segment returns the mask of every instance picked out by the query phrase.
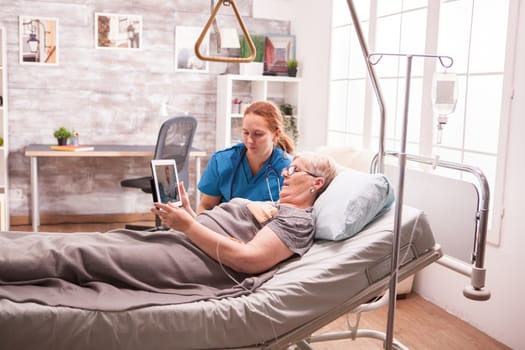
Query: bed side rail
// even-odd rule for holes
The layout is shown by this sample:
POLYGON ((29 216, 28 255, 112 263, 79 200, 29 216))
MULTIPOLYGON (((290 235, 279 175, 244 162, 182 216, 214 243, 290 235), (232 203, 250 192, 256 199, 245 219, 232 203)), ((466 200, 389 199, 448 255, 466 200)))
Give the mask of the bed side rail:
MULTIPOLYGON (((485 289, 485 282, 486 270, 484 266, 485 252, 487 237, 487 230, 490 194, 488 182, 484 174, 478 167, 416 155, 406 154, 406 159, 414 162, 456 170, 469 173, 473 175, 477 181, 474 185, 477 193, 478 201, 476 215, 476 220, 473 249, 471 257, 471 264, 469 265, 458 259, 445 255, 436 262, 448 268, 464 275, 470 278, 470 285, 465 287, 463 291, 464 296, 473 300, 483 301, 490 299, 490 291, 485 289)), ((371 172, 378 172, 378 154, 372 159, 371 172)), ((385 151, 383 156, 388 156, 399 157, 399 152, 391 151, 385 151)))
MULTIPOLYGON (((382 333, 371 330, 357 330, 357 333, 351 330, 325 334, 326 335, 312 335, 319 329, 340 317, 348 313, 354 313, 364 311, 371 299, 383 294, 389 295, 388 290, 391 275, 388 275, 370 285, 358 293, 353 295, 346 301, 333 307, 333 308, 295 328, 289 332, 258 346, 256 350, 274 350, 293 349, 294 343, 301 349, 309 349, 306 343, 322 342, 332 340, 349 339, 354 340, 358 337, 370 337, 384 340, 386 337, 386 333, 382 333)), ((441 246, 435 243, 435 246, 419 256, 415 259, 403 264, 399 269, 399 279, 400 281, 412 275, 438 260, 443 254, 441 246)), ((242 348, 242 350, 251 350, 255 348, 242 348)))

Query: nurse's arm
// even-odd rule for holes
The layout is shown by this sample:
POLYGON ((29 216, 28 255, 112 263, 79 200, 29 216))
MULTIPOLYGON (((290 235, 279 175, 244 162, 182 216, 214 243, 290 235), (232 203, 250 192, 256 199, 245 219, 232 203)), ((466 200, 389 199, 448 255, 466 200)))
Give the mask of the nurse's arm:
POLYGON ((217 205, 220 204, 221 200, 221 196, 213 196, 202 193, 201 196, 199 206, 197 209, 197 213, 201 213, 202 211, 211 209, 217 205))

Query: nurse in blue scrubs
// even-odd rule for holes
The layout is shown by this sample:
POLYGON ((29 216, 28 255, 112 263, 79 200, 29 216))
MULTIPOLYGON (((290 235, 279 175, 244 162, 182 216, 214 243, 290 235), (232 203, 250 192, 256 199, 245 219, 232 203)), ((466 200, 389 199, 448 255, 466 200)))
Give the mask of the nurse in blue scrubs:
POLYGON ((266 101, 259 101, 251 104, 244 113, 242 127, 242 142, 231 147, 218 151, 213 154, 204 171, 198 186, 201 193, 201 198, 198 212, 212 208, 222 202, 227 202, 236 197, 245 198, 256 201, 277 201, 284 180, 281 174, 283 169, 290 165, 294 151, 294 145, 292 140, 284 131, 283 118, 279 109, 274 103, 266 101))

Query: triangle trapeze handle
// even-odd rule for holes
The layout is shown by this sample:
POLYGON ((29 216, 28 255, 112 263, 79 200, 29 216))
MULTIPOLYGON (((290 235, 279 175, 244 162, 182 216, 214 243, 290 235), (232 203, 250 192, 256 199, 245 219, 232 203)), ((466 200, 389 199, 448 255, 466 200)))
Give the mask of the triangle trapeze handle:
POLYGON ((256 55, 256 48, 249 34, 240 14, 236 5, 235 0, 219 0, 206 24, 205 25, 195 44, 194 49, 196 56, 200 59, 206 61, 236 63, 243 63, 252 62, 256 55), (238 57, 216 56, 206 56, 201 53, 199 49, 209 29, 222 5, 227 6, 231 5, 250 50, 250 57, 238 57))

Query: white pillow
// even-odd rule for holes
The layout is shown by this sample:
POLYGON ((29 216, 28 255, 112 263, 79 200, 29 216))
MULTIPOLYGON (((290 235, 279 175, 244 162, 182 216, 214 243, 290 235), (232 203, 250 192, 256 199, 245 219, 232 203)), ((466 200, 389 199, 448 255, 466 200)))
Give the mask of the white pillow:
POLYGON ((316 239, 342 240, 353 236, 363 229, 363 227, 391 206, 394 200, 394 191, 385 175, 379 174, 370 174, 349 169, 345 169, 337 175, 329 186, 314 203, 314 212, 316 219, 316 239))

